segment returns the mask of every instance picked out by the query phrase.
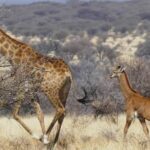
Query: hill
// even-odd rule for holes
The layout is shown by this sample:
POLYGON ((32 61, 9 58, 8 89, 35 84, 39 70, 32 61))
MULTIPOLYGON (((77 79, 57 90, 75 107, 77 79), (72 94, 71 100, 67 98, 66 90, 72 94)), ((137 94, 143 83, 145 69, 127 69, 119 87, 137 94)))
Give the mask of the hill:
POLYGON ((35 35, 48 35, 52 36, 60 33, 64 35, 72 33, 77 33, 81 31, 86 30, 90 34, 100 34, 109 30, 114 26, 116 31, 124 32, 133 30, 139 22, 144 24, 144 28, 149 31, 150 29, 150 0, 134 0, 120 3, 114 2, 86 2, 75 4, 63 4, 48 2, 43 2, 35 3, 28 5, 22 5, 4 6, 4 5, 0 7, 0 25, 5 25, 8 29, 16 34, 35 35))

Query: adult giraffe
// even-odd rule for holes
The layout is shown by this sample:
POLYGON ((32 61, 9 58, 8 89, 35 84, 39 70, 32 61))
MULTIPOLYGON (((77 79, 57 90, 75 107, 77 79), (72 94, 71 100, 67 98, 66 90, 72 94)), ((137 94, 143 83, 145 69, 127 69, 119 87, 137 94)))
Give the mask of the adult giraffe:
POLYGON ((42 78, 42 81, 40 86, 41 90, 45 93, 51 103, 56 110, 56 113, 52 121, 47 130, 45 130, 44 120, 44 116, 39 104, 36 100, 34 101, 33 101, 38 118, 42 129, 43 136, 39 137, 35 136, 27 125, 23 122, 19 116, 19 111, 21 104, 21 102, 17 103, 14 107, 13 115, 15 120, 19 122, 26 131, 35 138, 39 139, 41 138, 42 140, 45 144, 49 142, 49 139, 50 133, 54 126, 57 121, 58 121, 58 126, 57 130, 56 135, 53 142, 53 146, 55 145, 58 139, 62 123, 65 116, 65 106, 67 97, 70 89, 72 78, 70 70, 67 64, 61 59, 51 58, 40 54, 36 51, 26 44, 12 38, 8 35, 1 29, 0 30, 0 53, 14 66, 18 66, 16 65, 23 66, 27 66, 27 70, 23 70, 29 72, 34 72, 34 78, 38 80, 42 78))
POLYGON ((143 130, 147 137, 149 138, 149 131, 145 120, 149 120, 150 122, 150 98, 145 97, 143 96, 139 93, 134 90, 133 89, 130 84, 124 67, 118 66, 113 71, 113 75, 112 73, 111 78, 117 77, 119 81, 121 88, 123 94, 125 98, 126 108, 126 124, 124 130, 124 138, 126 138, 126 135, 128 131, 128 129, 131 124, 132 120, 136 117, 138 118, 143 128, 143 130))

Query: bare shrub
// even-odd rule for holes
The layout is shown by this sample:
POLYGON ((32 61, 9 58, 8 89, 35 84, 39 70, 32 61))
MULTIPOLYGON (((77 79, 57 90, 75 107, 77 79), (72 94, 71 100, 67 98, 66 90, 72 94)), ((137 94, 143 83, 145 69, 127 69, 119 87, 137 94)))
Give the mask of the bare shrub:
POLYGON ((19 65, 17 66, 12 68, 10 72, 4 75, 5 77, 2 76, 0 82, 0 103, 1 107, 3 107, 7 108, 11 110, 13 107, 13 105, 19 101, 25 102, 24 105, 25 106, 24 109, 25 112, 30 109, 31 109, 30 105, 32 100, 35 99, 37 92, 39 92, 40 86, 42 79, 39 78, 37 81, 34 77, 35 73, 38 69, 39 68, 35 68, 35 70, 31 71, 28 65, 19 65))
POLYGON ((114 123, 118 123, 118 112, 119 114, 118 110, 118 106, 115 102, 108 100, 109 101, 105 101, 101 102, 98 104, 95 102, 92 103, 92 107, 94 111, 94 114, 95 118, 101 117, 99 118, 101 118, 105 116, 107 120, 112 122, 114 123))
POLYGON ((118 121, 118 113, 119 113, 118 111, 120 107, 116 102, 117 101, 106 100, 108 101, 104 100, 99 101, 97 97, 96 92, 96 90, 98 89, 94 88, 89 91, 88 91, 84 88, 82 86, 83 91, 85 95, 83 98, 79 99, 78 98, 78 102, 79 102, 85 105, 85 107, 89 107, 90 106, 92 108, 95 119, 96 118, 100 117, 101 118, 105 116, 108 120, 114 122, 112 123, 117 123, 118 121))

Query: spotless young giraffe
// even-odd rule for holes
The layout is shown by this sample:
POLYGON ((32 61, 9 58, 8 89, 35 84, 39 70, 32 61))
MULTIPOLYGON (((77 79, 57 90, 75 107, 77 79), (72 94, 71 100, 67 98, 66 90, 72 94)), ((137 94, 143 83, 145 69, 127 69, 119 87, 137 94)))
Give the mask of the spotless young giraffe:
POLYGON ((13 38, 8 35, 1 29, 0 30, 0 52, 14 67, 18 65, 21 66, 26 65, 27 67, 28 68, 22 71, 33 72, 34 70, 34 76, 33 76, 37 81, 41 79, 42 77, 41 85, 40 83, 40 88, 45 94, 52 105, 55 109, 56 113, 52 121, 47 130, 45 129, 44 120, 44 116, 39 104, 36 100, 37 96, 33 102, 36 111, 42 130, 43 135, 40 137, 36 136, 30 129, 21 119, 19 115, 19 111, 21 104, 21 102, 16 104, 14 107, 13 115, 15 120, 19 122, 26 131, 35 138, 41 140, 46 144, 50 143, 49 142, 51 130, 52 130, 56 122, 58 122, 58 126, 55 137, 53 142, 53 146, 55 145, 58 139, 61 127, 62 124, 65 116, 65 107, 66 101, 71 85, 72 78, 71 73, 69 67, 62 59, 52 58, 43 55, 39 53, 35 50, 26 44, 19 41, 13 38))
POLYGON ((150 122, 150 98, 142 96, 142 95, 134 90, 131 86, 128 79, 127 75, 125 71, 125 68, 120 66, 117 66, 113 71, 111 78, 117 77, 119 81, 122 92, 125 98, 126 110, 126 124, 124 130, 124 138, 126 138, 126 135, 133 119, 136 117, 138 118, 143 128, 143 130, 146 136, 149 138, 149 131, 145 120, 149 120, 150 122))

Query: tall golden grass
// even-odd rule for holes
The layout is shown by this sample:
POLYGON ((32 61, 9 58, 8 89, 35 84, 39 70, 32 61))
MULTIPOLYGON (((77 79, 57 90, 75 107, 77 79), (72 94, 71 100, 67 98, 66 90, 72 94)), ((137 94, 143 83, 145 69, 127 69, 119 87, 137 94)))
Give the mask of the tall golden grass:
MULTIPOLYGON (((96 119, 92 116, 66 116, 62 128, 60 136, 59 141, 55 148, 57 150, 150 150, 150 142, 147 141, 140 124, 138 120, 134 121, 129 129, 126 141, 123 141, 123 130, 125 122, 125 115, 121 114, 118 118, 118 122, 119 123, 115 124, 104 117, 100 119, 96 119)), ((10 118, 6 118, 2 117, 0 120, 0 150, 46 150, 46 146, 39 142, 32 139, 22 128, 14 119, 10 118)), ((30 127, 36 134, 41 134, 40 126, 36 117, 28 117, 23 119, 30 127)), ((46 127, 49 124, 52 118, 50 115, 46 115, 45 120, 46 127)), ((54 133, 52 133, 51 138, 53 138, 54 133)))

